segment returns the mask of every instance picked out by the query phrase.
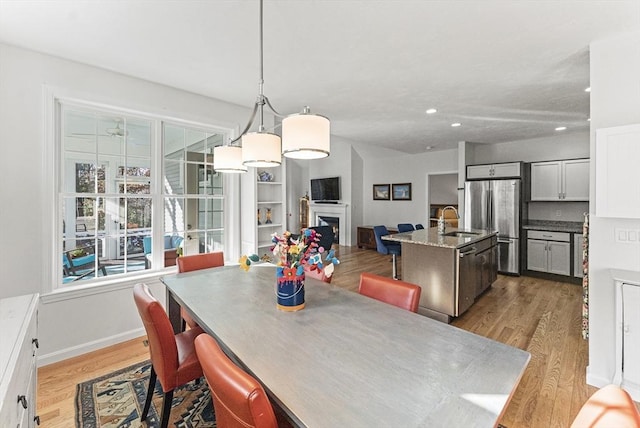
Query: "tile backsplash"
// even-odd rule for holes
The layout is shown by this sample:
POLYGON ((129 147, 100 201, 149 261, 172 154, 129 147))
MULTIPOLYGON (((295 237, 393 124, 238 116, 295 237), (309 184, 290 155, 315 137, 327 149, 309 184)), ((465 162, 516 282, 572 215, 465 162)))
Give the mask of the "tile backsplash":
POLYGON ((541 220, 564 221, 577 221, 582 222, 584 219, 584 213, 589 211, 589 202, 528 202, 528 214, 529 220, 541 220))

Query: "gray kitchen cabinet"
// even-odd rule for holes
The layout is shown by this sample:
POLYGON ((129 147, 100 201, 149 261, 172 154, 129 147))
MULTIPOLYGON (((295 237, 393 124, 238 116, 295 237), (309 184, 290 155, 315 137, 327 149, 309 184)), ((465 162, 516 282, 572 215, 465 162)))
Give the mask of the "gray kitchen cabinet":
POLYGON ((543 162, 531 163, 531 201, 589 201, 589 159, 576 159, 574 160, 563 160, 543 162))
POLYGON ((571 252, 569 239, 571 234, 562 232, 552 232, 529 230, 527 242, 527 270, 536 271, 568 276, 570 275, 570 256, 571 252))
POLYGON ((521 162, 512 162, 510 163, 487 164, 483 165, 473 165, 467 166, 467 180, 501 178, 515 178, 521 176, 521 162))
POLYGON ((583 245, 584 239, 582 234, 575 233, 573 236, 574 249, 573 256, 574 263, 573 276, 581 278, 583 277, 583 245))

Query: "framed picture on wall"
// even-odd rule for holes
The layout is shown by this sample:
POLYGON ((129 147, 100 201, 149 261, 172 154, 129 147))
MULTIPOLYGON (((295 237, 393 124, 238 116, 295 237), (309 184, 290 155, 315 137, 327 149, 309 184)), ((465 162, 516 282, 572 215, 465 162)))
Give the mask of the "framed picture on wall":
POLYGON ((374 184, 373 187, 373 200, 390 200, 390 185, 388 184, 374 184))
POLYGON ((399 184, 392 184, 392 196, 393 200, 412 200, 411 193, 411 183, 401 183, 399 184))

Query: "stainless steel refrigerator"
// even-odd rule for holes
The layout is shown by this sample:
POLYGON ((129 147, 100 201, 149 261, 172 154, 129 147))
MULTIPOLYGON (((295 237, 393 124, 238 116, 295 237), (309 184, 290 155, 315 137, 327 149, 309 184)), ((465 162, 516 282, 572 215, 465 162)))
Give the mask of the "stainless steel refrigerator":
POLYGON ((465 185, 464 228, 491 230, 496 230, 498 234, 498 272, 512 274, 520 274, 519 249, 519 241, 521 210, 521 179, 505 179, 503 180, 467 181, 465 185))

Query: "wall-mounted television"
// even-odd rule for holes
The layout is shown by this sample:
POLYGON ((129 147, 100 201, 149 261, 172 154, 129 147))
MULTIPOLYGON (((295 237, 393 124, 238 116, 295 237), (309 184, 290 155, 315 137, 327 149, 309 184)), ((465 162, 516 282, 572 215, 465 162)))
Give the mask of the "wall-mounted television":
POLYGON ((332 177, 328 178, 321 178, 311 179, 311 200, 316 201, 339 201, 341 188, 340 177, 332 177))

